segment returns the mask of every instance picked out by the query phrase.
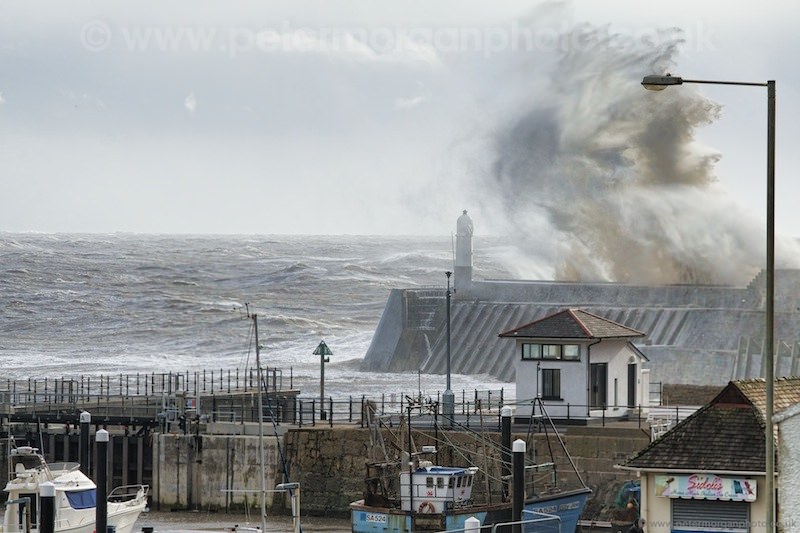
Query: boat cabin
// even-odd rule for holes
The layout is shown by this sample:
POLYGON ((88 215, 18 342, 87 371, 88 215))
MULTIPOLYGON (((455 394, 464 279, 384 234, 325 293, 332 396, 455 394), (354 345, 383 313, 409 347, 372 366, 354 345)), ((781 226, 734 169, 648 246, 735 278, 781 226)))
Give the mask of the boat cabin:
POLYGON ((474 476, 478 470, 477 466, 469 468, 433 466, 429 461, 423 461, 413 472, 413 476, 408 472, 401 472, 400 477, 400 487, 401 509, 405 511, 414 511, 424 514, 442 513, 446 510, 454 509, 471 503, 471 495, 474 476), (412 482, 408 483, 411 476, 412 482))

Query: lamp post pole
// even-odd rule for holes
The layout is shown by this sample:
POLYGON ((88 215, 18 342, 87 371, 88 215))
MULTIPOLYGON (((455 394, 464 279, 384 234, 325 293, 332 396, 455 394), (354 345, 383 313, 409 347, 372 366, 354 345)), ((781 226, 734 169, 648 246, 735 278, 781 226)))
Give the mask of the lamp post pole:
POLYGON ((446 349, 447 353, 446 364, 446 389, 443 395, 442 403, 443 407, 443 412, 447 425, 451 426, 453 422, 454 410, 454 395, 451 389, 451 302, 450 279, 452 272, 445 272, 447 279, 446 306, 446 349))
POLYGON ((767 106, 767 176, 766 209, 767 222, 766 227, 766 274, 765 329, 765 344, 763 358, 765 370, 766 401, 765 414, 766 481, 765 485, 767 513, 766 517, 767 529, 772 532, 776 529, 774 484, 775 480, 773 415, 774 411, 774 301, 775 255, 774 251, 775 229, 775 111, 776 88, 774 79, 765 83, 753 82, 740 82, 684 79, 680 77, 652 75, 643 77, 642 84, 647 90, 662 90, 669 86, 688 83, 766 87, 768 99, 767 106))
POLYGON ((325 408, 324 377, 324 373, 325 363, 329 363, 329 356, 333 354, 327 345, 323 339, 312 353, 320 356, 320 420, 327 420, 326 416, 327 412, 325 408))

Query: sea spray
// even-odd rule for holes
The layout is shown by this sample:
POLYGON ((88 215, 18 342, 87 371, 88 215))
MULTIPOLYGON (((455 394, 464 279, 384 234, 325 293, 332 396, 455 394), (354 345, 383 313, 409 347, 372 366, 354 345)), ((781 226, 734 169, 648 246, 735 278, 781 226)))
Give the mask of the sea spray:
MULTIPOLYGON (((469 176, 482 210, 497 217, 487 222, 513 236, 518 249, 514 270, 517 276, 580 281, 615 281, 635 283, 704 283, 745 284, 764 267, 764 222, 732 200, 713 170, 721 155, 697 143, 696 130, 718 118, 722 109, 690 84, 654 94, 639 85, 643 75, 673 71, 682 36, 679 30, 667 29, 642 39, 613 33, 608 27, 579 25, 567 30, 558 42, 564 45, 527 55, 511 52, 500 57, 511 88, 499 90, 494 97, 504 102, 487 134, 491 163, 469 176)), ((778 239, 784 264, 797 266, 800 255, 795 241, 778 239)))

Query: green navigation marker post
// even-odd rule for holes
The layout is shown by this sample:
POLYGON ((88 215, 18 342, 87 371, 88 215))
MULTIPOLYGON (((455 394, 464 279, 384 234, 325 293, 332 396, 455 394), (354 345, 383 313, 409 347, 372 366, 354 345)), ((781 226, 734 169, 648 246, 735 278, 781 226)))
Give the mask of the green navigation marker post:
POLYGON ((327 419, 325 407, 324 380, 324 373, 325 363, 329 362, 329 356, 333 354, 323 339, 312 354, 320 356, 320 414, 321 421, 327 419))

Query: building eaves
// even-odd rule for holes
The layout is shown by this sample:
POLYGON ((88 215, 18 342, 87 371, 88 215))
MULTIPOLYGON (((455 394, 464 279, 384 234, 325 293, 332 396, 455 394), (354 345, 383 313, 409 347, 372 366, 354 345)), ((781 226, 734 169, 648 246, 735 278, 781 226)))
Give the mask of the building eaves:
POLYGON ((565 309, 535 321, 499 334, 500 337, 543 339, 590 339, 643 337, 647 335, 641 332, 585 311, 574 309, 565 309))

